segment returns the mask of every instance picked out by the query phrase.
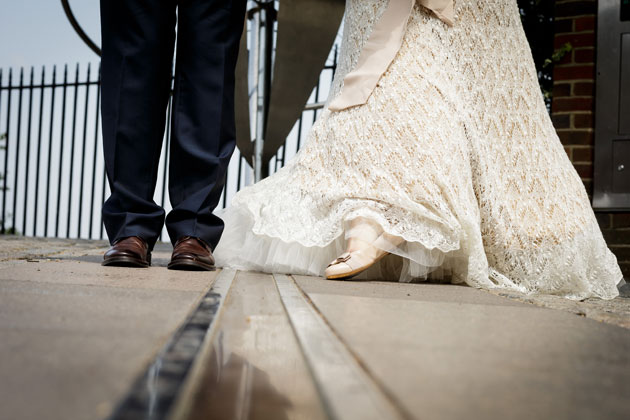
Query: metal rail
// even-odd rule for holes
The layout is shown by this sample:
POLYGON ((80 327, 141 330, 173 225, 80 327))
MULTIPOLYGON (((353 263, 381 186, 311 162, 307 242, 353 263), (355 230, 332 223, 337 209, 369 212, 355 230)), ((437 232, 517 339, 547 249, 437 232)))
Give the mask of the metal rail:
POLYGON ((91 38, 87 34, 80 25, 72 11, 71 7, 68 0, 61 0, 61 3, 67 18, 75 31, 80 38, 85 42, 88 47, 100 57, 101 55, 101 50, 91 38))

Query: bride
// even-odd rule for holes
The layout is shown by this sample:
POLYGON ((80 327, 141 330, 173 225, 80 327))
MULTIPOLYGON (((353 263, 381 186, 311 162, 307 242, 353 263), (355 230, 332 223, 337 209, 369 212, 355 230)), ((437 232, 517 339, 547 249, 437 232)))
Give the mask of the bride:
POLYGON ((217 265, 266 272, 315 275, 335 279, 357 278, 408 281, 432 280, 466 284, 480 288, 500 288, 527 293, 549 293, 577 299, 595 296, 606 299, 615 298, 622 275, 616 260, 603 239, 583 185, 557 137, 540 92, 529 45, 523 31, 515 0, 404 0, 347 0, 340 63, 326 107, 311 131, 308 140, 293 160, 272 176, 239 192, 223 216, 226 229, 215 251, 217 265))

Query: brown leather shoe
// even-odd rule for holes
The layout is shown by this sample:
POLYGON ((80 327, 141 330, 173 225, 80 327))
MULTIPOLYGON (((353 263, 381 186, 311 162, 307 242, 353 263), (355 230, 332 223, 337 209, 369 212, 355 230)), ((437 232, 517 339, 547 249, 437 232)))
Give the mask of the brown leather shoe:
POLYGON ((210 247, 204 242, 197 238, 189 236, 185 236, 178 239, 175 245, 168 268, 178 270, 203 271, 210 271, 215 270, 214 259, 210 247))
POLYGON ((110 249, 105 253, 102 265, 107 266, 138 267, 146 268, 150 266, 151 262, 151 254, 148 250, 148 243, 143 239, 136 236, 131 236, 116 241, 110 249))

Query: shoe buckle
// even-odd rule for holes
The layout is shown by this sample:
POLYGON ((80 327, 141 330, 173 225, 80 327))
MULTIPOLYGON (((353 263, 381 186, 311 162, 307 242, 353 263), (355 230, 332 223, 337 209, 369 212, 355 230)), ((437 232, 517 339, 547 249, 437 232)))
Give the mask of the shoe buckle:
POLYGON ((336 259, 331 263, 327 266, 329 267, 336 264, 348 261, 351 257, 351 254, 347 252, 346 252, 342 254, 336 259))
POLYGON ((340 262, 344 262, 348 261, 351 257, 351 254, 347 252, 337 258, 337 261, 340 262))

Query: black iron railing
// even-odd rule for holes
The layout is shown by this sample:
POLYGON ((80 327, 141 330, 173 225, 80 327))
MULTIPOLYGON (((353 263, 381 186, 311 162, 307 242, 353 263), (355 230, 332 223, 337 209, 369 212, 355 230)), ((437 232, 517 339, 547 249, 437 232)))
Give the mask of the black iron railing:
MULTIPOLYGON (((96 239, 105 238, 100 208, 110 192, 104 171, 100 117, 100 72, 97 66, 91 65, 84 67, 77 65, 71 68, 66 65, 62 68, 18 70, 0 70, 0 233, 33 236, 96 239)), ((292 133, 269 164, 273 171, 277 170, 300 149, 305 134, 321 109, 322 92, 330 83, 336 67, 337 53, 333 51, 307 106, 292 133)), ((251 169, 237 149, 232 159, 221 203, 225 207, 234 194, 244 186, 252 182, 251 169)), ((167 193, 171 102, 167 108, 168 115, 154 200, 168 211, 170 207, 167 193)))
POLYGON ((93 237, 97 206, 88 204, 104 198, 105 188, 97 189, 97 180, 101 186, 105 178, 97 171, 100 157, 97 144, 100 140, 99 114, 100 86, 99 72, 88 65, 84 78, 80 77, 80 68, 78 64, 71 72, 66 65, 60 73, 55 66, 49 79, 44 67, 37 76, 35 70, 15 72, 11 69, 6 73, 0 69, 0 114, 5 125, 0 124, 0 132, 6 135, 3 154, 0 232, 43 236, 70 237, 73 224, 79 236, 93 237), (84 216, 87 211, 90 216, 85 220, 84 216))

